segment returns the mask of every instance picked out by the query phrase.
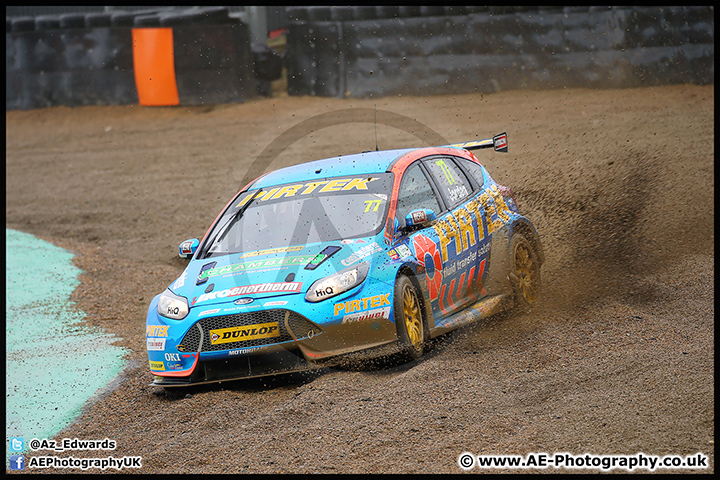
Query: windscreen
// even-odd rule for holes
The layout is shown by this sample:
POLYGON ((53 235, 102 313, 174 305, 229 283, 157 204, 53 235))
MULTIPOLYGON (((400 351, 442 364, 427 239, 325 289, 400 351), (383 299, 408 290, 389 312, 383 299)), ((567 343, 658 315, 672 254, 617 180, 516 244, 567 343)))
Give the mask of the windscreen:
POLYGON ((384 226, 392 184, 392 174, 384 173, 361 176, 352 176, 322 179, 309 182, 280 185, 260 190, 251 190, 239 196, 224 213, 208 236, 207 245, 203 250, 203 258, 229 254, 339 240, 372 235, 376 233, 384 226))

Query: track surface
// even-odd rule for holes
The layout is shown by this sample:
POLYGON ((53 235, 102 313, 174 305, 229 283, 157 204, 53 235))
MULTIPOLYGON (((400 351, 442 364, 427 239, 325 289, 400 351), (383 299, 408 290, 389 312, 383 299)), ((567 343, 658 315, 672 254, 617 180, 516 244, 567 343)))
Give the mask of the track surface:
MULTIPOLYGON (((114 387, 88 405, 81 417, 57 438, 115 439, 115 452, 64 452, 57 457, 142 456, 142 473, 460 473, 456 459, 464 451, 481 454, 571 453, 677 455, 708 454, 714 472, 714 86, 673 86, 622 90, 515 91, 492 94, 352 100, 282 97, 220 107, 172 108, 113 107, 61 108, 6 112, 6 226, 36 235, 76 253, 75 264, 85 272, 73 297, 87 314, 87 322, 123 337, 120 345, 132 350, 128 368, 114 387), (548 256, 543 268, 544 300, 531 314, 498 317, 459 330, 438 341, 422 361, 400 367, 360 371, 325 370, 312 375, 230 383, 179 392, 152 388, 144 346, 144 319, 149 301, 180 274, 185 264, 176 256, 177 246, 185 238, 202 236, 216 215, 238 189, 256 157, 287 129, 325 112, 375 108, 407 116, 455 143, 508 131, 510 154, 478 153, 497 181, 514 188, 521 208, 537 225, 548 256)), ((282 151, 269 169, 313 159, 374 149, 376 131, 371 123, 346 123, 314 131, 282 151)), ((379 148, 423 146, 429 132, 377 125, 379 148)))

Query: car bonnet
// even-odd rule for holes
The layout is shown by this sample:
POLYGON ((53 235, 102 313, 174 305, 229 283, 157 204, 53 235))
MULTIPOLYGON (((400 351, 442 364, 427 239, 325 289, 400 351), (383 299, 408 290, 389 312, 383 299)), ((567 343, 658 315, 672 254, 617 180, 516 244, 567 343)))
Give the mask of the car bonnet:
POLYGON ((240 304, 249 303, 256 299, 304 294, 315 281, 339 271, 365 261, 370 261, 375 255, 384 251, 384 244, 379 237, 367 237, 355 239, 351 239, 247 252, 191 261, 185 271, 169 288, 178 295, 186 297, 191 307, 231 302, 240 304))

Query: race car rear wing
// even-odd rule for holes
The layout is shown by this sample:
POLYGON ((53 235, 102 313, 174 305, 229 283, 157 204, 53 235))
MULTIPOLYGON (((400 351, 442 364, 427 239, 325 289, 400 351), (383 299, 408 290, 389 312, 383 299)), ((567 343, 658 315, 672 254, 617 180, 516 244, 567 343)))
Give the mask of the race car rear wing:
POLYGON ((478 140, 462 143, 447 145, 444 146, 447 147, 462 148, 468 150, 472 150, 488 148, 494 148, 495 151, 506 153, 508 152, 507 132, 503 132, 503 133, 496 135, 489 139, 478 140))

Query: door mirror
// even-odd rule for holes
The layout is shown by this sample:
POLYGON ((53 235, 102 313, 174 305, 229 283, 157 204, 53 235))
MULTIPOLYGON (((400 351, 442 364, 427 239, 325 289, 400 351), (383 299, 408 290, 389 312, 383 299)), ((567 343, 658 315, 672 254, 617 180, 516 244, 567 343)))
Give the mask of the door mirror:
POLYGON ((199 240, 195 238, 189 239, 183 242, 179 245, 179 255, 181 258, 188 259, 192 258, 197 249, 199 245, 199 240))
POLYGON ((405 227, 401 229, 402 233, 405 234, 417 230, 431 226, 437 219, 435 212, 431 209, 416 209, 418 210, 413 210, 406 215, 405 220, 405 227))

